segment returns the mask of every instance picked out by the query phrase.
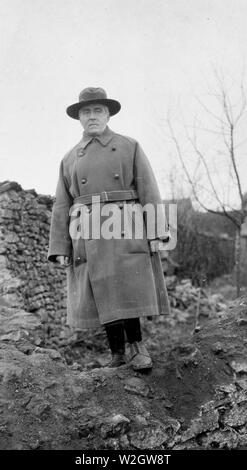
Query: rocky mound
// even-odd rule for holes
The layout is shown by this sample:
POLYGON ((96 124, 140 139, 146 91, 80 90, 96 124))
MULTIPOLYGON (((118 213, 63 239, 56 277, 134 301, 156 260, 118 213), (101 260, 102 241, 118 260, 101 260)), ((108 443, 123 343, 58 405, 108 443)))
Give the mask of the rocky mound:
MULTIPOLYGON (((212 318, 194 335, 193 330, 181 339, 172 335, 172 328, 162 316, 156 328, 153 323, 148 340, 154 360, 154 369, 148 374, 134 373, 128 365, 115 369, 105 367, 86 370, 79 364, 68 365, 57 349, 44 349, 35 343, 37 339, 34 332, 38 330, 39 324, 33 315, 25 313, 29 334, 19 333, 19 338, 14 336, 14 323, 18 324, 18 315, 6 306, 2 307, 6 319, 8 314, 12 325, 12 335, 0 334, 0 377, 1 381, 0 404, 0 449, 178 449, 245 448, 247 443, 247 302, 244 298, 237 300, 220 318, 212 318)), ((23 320, 21 330, 25 330, 23 320)))

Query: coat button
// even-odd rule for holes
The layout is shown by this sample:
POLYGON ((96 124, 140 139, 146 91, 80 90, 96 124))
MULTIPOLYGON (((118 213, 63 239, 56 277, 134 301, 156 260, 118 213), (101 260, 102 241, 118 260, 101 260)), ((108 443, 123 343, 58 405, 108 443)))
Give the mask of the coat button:
POLYGON ((85 179, 84 177, 81 181, 82 184, 85 184, 87 181, 86 177, 85 179))
POLYGON ((125 231, 122 231, 121 234, 121 236, 124 236, 125 235, 125 231))
POLYGON ((119 203, 118 207, 121 209, 123 208, 124 204, 123 203, 119 203))
POLYGON ((78 155, 80 157, 84 156, 85 154, 86 153, 82 150, 79 150, 78 155))
POLYGON ((117 172, 115 175, 114 173, 114 178, 117 179, 119 179, 119 174, 117 172))
POLYGON ((114 147, 112 147, 112 151, 116 151, 116 148, 114 147))

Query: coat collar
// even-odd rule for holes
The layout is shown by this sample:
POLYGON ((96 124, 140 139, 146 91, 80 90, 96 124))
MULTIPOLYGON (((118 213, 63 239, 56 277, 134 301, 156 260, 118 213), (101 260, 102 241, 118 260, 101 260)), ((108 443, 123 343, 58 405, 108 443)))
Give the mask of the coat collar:
POLYGON ((93 137, 94 136, 90 136, 83 134, 83 137, 80 143, 80 146, 85 149, 88 144, 93 140, 97 140, 98 141, 104 146, 106 146, 112 139, 114 135, 114 132, 107 126, 103 133, 101 135, 93 137))

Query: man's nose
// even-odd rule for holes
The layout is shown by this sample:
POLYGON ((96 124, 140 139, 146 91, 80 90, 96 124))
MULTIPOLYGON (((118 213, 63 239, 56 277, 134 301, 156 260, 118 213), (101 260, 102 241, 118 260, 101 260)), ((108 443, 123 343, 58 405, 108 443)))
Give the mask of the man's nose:
POLYGON ((89 119, 90 117, 90 119, 94 119, 96 116, 96 115, 95 111, 90 111, 89 119))

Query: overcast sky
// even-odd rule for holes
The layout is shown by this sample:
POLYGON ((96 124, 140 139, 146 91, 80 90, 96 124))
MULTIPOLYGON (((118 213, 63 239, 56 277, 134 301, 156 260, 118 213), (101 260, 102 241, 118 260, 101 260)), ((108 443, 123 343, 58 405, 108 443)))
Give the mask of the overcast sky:
POLYGON ((150 159, 164 197, 168 197, 168 188, 164 181, 174 163, 172 153, 163 134, 164 120, 168 107, 175 107, 179 103, 193 114, 193 95, 201 92, 206 81, 211 80, 213 66, 222 67, 237 76, 246 59, 247 31, 247 0, 38 0, 0 0, 1 13, 0 24, 0 68, 1 135, 0 146, 1 180, 15 180, 26 189, 35 188, 39 193, 54 194, 58 175, 58 165, 64 154, 80 140, 82 130, 79 123, 66 115, 64 108, 77 101, 79 92, 87 86, 100 86, 105 88, 109 97, 121 101, 122 111, 110 120, 110 127, 117 132, 136 138, 150 159))

